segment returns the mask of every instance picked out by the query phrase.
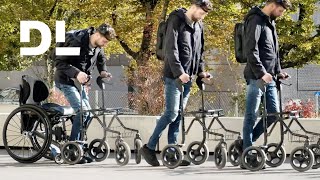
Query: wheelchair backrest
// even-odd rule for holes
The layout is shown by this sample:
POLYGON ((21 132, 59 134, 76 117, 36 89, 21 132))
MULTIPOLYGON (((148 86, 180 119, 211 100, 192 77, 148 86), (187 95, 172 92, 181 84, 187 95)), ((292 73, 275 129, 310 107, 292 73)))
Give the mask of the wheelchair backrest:
POLYGON ((19 101, 20 105, 27 104, 39 104, 46 99, 49 95, 49 89, 47 85, 42 81, 38 79, 36 79, 32 77, 27 75, 23 75, 22 78, 22 82, 20 85, 20 92, 19 101))

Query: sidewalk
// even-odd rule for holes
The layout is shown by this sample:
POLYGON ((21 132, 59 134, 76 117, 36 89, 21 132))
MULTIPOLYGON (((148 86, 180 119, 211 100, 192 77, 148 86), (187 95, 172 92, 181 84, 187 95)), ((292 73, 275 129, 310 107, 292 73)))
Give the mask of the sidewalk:
POLYGON ((58 165, 51 161, 42 159, 35 163, 31 164, 22 164, 15 161, 8 155, 5 150, 1 149, 0 152, 0 171, 1 179, 6 180, 19 180, 23 179, 42 180, 50 180, 79 179, 89 178, 98 180, 99 179, 130 180, 128 179, 139 180, 137 179, 155 180, 234 180, 293 180, 320 179, 320 170, 310 170, 304 173, 300 173, 292 169, 289 163, 285 163, 281 167, 275 168, 270 168, 257 172, 252 172, 238 168, 240 167, 233 167, 229 162, 224 169, 218 170, 215 166, 211 155, 208 161, 201 165, 193 165, 186 167, 181 167, 174 169, 169 169, 164 166, 156 167, 150 167, 143 159, 141 164, 136 165, 134 159, 131 159, 128 165, 122 167, 117 165, 112 155, 103 162, 96 162, 88 164, 78 165, 58 165))

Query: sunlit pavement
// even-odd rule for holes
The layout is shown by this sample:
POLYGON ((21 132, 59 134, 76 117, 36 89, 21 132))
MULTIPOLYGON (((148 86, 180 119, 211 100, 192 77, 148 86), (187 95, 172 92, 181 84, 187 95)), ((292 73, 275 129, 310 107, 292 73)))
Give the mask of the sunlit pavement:
POLYGON ((277 180, 284 179, 288 180, 313 179, 320 179, 320 170, 311 170, 301 173, 293 170, 288 162, 277 168, 267 168, 258 172, 252 172, 235 167, 228 163, 224 169, 220 170, 216 168, 211 155, 208 161, 201 165, 192 165, 185 167, 179 167, 175 169, 169 169, 165 166, 155 167, 150 167, 143 159, 140 164, 136 164, 134 158, 132 158, 127 166, 118 166, 112 154, 104 162, 95 162, 87 164, 69 165, 58 165, 51 161, 44 159, 44 158, 33 164, 22 164, 15 161, 7 154, 5 150, 1 149, 0 152, 0 180, 30 179, 35 180, 59 180, 80 178, 78 179, 103 180, 111 179, 120 180, 138 179, 159 180, 184 180, 188 179, 197 180, 247 180, 277 180))

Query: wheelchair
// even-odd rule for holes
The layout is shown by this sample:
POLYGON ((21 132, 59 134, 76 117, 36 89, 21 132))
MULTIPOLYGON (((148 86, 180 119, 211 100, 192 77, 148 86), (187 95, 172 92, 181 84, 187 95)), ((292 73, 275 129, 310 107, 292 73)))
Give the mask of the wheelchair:
POLYGON ((54 138, 54 142, 59 148, 67 139, 66 129, 65 131, 60 125, 62 121, 62 126, 65 126, 65 122, 70 121, 75 114, 72 108, 67 106, 62 106, 52 103, 43 103, 49 95, 49 91, 47 85, 40 80, 35 79, 29 76, 25 75, 22 78, 22 82, 20 85, 20 93, 19 100, 20 106, 10 113, 5 122, 3 129, 3 142, 6 150, 11 157, 15 160, 22 163, 32 163, 37 161, 43 157, 52 158, 50 155, 50 146, 54 138))
MULTIPOLYGON (((86 153, 98 162, 102 161, 108 157, 110 153, 110 147, 106 141, 106 131, 118 134, 115 144, 116 144, 115 155, 116 160, 119 165, 126 165, 129 161, 131 154, 130 147, 122 139, 121 132, 109 129, 115 118, 120 122, 118 117, 120 108, 112 108, 108 109, 104 107, 98 109, 84 110, 80 107, 80 124, 83 124, 79 141, 68 141, 67 124, 72 122, 73 117, 79 112, 74 112, 73 108, 67 106, 63 106, 53 103, 42 103, 49 96, 49 90, 45 83, 24 74, 20 88, 19 107, 9 114, 3 128, 3 140, 5 148, 9 155, 18 162, 25 163, 32 163, 37 161, 43 157, 53 160, 59 164, 65 163, 70 164, 75 164, 79 162, 84 155, 86 153), (104 137, 101 139, 94 139, 88 146, 86 132, 93 119, 96 119, 104 129, 104 137), (82 119, 82 114, 88 112, 93 114, 88 124, 84 125, 82 119), (58 147, 60 152, 58 152, 54 155, 50 154, 52 145, 58 147), (115 114, 107 127, 105 116, 111 114, 115 114), (98 117, 103 116, 103 121, 98 117)), ((138 130, 127 128, 121 123, 123 127, 136 132, 135 143, 136 164, 140 163, 142 157, 138 152, 142 145, 140 135, 138 130)), ((100 77, 97 80, 99 87, 104 87, 104 83, 100 77)), ((83 86, 75 82, 76 88, 80 91, 83 86)))

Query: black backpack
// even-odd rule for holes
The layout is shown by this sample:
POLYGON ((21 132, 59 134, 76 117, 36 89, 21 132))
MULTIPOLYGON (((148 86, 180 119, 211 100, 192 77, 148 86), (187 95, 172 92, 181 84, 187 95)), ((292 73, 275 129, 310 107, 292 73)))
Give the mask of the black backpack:
MULTIPOLYGON (((156 50, 156 56, 158 60, 164 61, 165 57, 165 38, 167 27, 167 22, 169 18, 161 22, 158 27, 157 33, 156 50)), ((178 21, 180 22, 180 27, 179 32, 181 32, 185 26, 185 22, 184 24, 182 21, 178 21)), ((169 16, 170 18, 170 15, 169 16)))
POLYGON ((164 59, 164 50, 165 48, 164 41, 167 28, 167 21, 163 21, 159 24, 157 33, 156 50, 156 55, 157 59, 163 61, 164 59))
POLYGON ((247 62, 247 58, 245 52, 245 47, 244 43, 245 39, 245 35, 244 22, 241 22, 236 24, 234 30, 234 41, 235 55, 237 62, 241 63, 245 63, 247 62))

